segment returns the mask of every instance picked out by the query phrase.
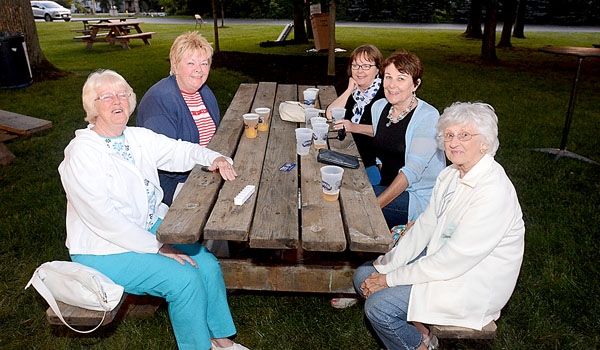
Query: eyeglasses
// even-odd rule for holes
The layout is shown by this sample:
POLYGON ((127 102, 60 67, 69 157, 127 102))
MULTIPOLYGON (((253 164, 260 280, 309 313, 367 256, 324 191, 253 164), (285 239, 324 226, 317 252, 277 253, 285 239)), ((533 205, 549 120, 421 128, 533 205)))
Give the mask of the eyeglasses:
POLYGON ((111 93, 107 93, 102 95, 95 99, 95 102, 99 100, 105 103, 112 102, 116 96, 119 100, 127 100, 131 95, 131 93, 123 92, 121 92, 116 94, 111 93))
POLYGON ((361 64, 363 65, 355 64, 351 64, 351 69, 353 70, 357 70, 361 69, 364 71, 370 70, 371 68, 376 66, 377 65, 369 64, 361 64))
POLYGON ((471 140, 473 136, 480 135, 478 134, 473 134, 466 132, 460 132, 456 134, 447 132, 449 133, 444 133, 442 136, 444 140, 444 142, 448 142, 452 141, 455 136, 456 136, 459 141, 467 141, 471 140))

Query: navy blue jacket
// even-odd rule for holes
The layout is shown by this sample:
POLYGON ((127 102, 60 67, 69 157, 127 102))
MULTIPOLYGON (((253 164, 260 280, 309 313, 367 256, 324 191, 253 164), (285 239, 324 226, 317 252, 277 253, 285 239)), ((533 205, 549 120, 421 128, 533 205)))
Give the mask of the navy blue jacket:
MULTIPOLYGON (((175 77, 171 75, 159 81, 148 90, 141 100, 137 110, 136 125, 147 128, 174 139, 179 139, 197 144, 200 142, 198 129, 178 87, 175 77)), ((185 182, 190 172, 176 173, 159 171, 160 185, 164 192, 163 202, 170 206, 177 184, 185 182)), ((220 120, 220 112, 216 98, 211 89, 205 84, 199 90, 201 96, 208 111, 217 128, 220 120)))

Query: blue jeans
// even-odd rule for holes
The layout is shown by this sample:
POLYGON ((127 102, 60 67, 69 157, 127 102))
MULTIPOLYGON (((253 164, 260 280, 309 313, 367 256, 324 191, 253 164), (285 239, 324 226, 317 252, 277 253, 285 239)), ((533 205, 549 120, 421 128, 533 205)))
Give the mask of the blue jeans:
POLYGON ((198 269, 186 262, 183 266, 173 259, 157 254, 146 254, 131 252, 107 255, 72 255, 71 260, 92 267, 103 273, 116 283, 123 286, 126 292, 133 294, 158 296, 166 299, 171 323, 180 350, 211 349, 211 338, 224 338, 234 335, 236 331, 228 304, 225 285, 218 260, 201 244, 172 245, 189 256, 198 263, 198 269))
MULTIPOLYGON (((406 224, 408 220, 409 196, 409 192, 405 191, 399 195, 391 202, 382 209, 383 214, 387 224, 389 228, 399 225, 406 224)), ((387 189, 388 186, 375 185, 373 188, 376 196, 378 196, 387 189)))
MULTIPOLYGON (((378 336, 384 344, 387 349, 403 349, 410 350, 417 349, 423 341, 423 334, 411 323, 407 321, 407 312, 412 285, 400 285, 383 289, 372 294, 365 301, 365 314, 378 336)), ((373 261, 369 261, 356 269, 353 278, 354 287, 359 294, 364 297, 360 288, 361 283, 374 272, 377 272, 373 265, 373 261)), ((414 261, 424 256, 424 252, 412 261, 414 261)))

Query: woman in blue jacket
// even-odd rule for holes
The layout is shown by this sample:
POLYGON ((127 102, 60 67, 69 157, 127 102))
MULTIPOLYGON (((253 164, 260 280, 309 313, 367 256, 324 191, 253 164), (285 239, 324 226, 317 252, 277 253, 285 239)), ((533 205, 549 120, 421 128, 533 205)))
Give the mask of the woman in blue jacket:
MULTIPOLYGON (((187 141, 205 146, 209 143, 217 129, 220 118, 220 112, 216 98, 210 88, 205 84, 208 78, 212 61, 213 50, 209 42, 197 32, 191 32, 180 35, 174 42, 170 51, 171 70, 169 76, 159 81, 146 92, 139 105, 137 113, 137 126, 144 127, 177 140, 187 141)), ((164 192, 163 202, 170 206, 178 184, 184 183, 190 172, 177 173, 161 171, 159 174, 161 186, 164 192)))

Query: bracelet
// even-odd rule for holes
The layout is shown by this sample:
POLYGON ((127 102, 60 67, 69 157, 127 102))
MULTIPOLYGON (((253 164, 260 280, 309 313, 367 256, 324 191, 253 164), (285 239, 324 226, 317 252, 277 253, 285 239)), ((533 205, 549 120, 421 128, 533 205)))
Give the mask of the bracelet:
POLYGON ((391 231, 392 232, 394 233, 393 238, 393 247, 397 246, 397 245, 402 237, 404 236, 406 232, 406 228, 405 225, 398 225, 394 227, 393 227, 391 231))

